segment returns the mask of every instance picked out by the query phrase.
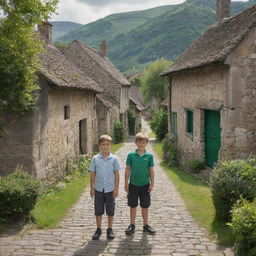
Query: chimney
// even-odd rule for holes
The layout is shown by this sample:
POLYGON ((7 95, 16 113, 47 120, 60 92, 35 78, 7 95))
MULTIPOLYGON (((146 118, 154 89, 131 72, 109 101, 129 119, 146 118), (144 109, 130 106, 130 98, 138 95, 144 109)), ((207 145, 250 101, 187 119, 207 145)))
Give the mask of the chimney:
POLYGON ((217 23, 222 22, 223 19, 230 16, 230 12, 231 0, 217 0, 216 13, 216 21, 219 22, 217 23))
POLYGON ((107 45, 106 40, 103 40, 100 45, 99 47, 99 51, 97 52, 101 55, 99 56, 105 57, 106 55, 107 49, 107 45))
POLYGON ((43 21, 45 22, 42 22, 42 24, 38 26, 38 31, 39 29, 41 39, 45 41, 47 45, 48 44, 52 44, 52 24, 47 21, 43 21))

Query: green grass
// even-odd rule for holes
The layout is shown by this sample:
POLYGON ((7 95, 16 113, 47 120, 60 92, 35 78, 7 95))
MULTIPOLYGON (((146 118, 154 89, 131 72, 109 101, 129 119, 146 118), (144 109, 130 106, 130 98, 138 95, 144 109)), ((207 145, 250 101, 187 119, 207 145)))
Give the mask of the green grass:
MULTIPOLYGON (((179 169, 169 167, 166 162, 162 162, 161 165, 171 180, 174 184, 184 201, 189 211, 193 217, 200 225, 208 230, 209 234, 215 237, 218 241, 220 245, 224 245, 229 246, 234 244, 234 238, 231 229, 223 223, 221 223, 215 220, 215 211, 211 196, 211 191, 210 187, 204 184, 199 180, 190 174, 179 169)), ((153 148, 156 154, 163 160, 162 144, 160 143, 154 143, 153 148)))
POLYGON ((32 210, 31 215, 35 222, 39 228, 52 228, 58 225, 72 205, 76 202, 83 192, 84 192, 85 188, 89 181, 89 173, 84 176, 77 176, 72 180, 68 183, 66 183, 66 188, 62 190, 52 194, 48 194, 44 197, 40 198, 34 209, 32 210))
POLYGON ((148 134, 149 139, 152 138, 156 137, 155 133, 152 131, 152 132, 148 134))
POLYGON ((112 153, 116 153, 123 145, 124 147, 124 143, 121 143, 117 144, 112 144, 111 151, 112 153))

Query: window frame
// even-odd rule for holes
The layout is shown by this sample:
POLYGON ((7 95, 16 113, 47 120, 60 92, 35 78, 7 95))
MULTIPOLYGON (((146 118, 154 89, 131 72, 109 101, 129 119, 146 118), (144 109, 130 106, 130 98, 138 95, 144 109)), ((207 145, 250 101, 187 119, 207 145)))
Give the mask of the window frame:
POLYGON ((70 106, 69 105, 65 105, 64 108, 64 120, 66 120, 70 119, 70 106))
POLYGON ((171 129, 172 127, 172 131, 171 131, 174 136, 177 136, 177 112, 173 111, 171 113, 172 117, 171 115, 172 124, 171 129))
POLYGON ((193 109, 187 108, 185 108, 186 114, 186 134, 188 134, 188 135, 193 137, 194 133, 194 113, 193 109))

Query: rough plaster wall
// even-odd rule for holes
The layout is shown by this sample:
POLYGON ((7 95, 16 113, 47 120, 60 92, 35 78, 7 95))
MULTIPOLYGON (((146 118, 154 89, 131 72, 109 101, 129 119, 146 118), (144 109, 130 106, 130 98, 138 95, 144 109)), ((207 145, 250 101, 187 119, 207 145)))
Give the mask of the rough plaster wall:
POLYGON ((79 121, 87 118, 87 153, 92 153, 94 148, 94 144, 97 139, 97 132, 96 111, 94 93, 86 91, 53 89, 49 92, 47 116, 48 120, 47 124, 43 127, 40 127, 41 132, 40 140, 37 136, 34 140, 34 144, 39 146, 34 148, 34 157, 37 167, 37 173, 39 178, 44 179, 46 178, 49 181, 53 181, 57 178, 63 176, 64 173, 68 171, 75 157, 80 155, 79 138, 79 121), (64 106, 69 106, 70 110, 70 118, 64 121, 64 106))
POLYGON ((229 74, 229 78, 227 84, 227 94, 226 103, 224 109, 224 119, 226 124, 226 128, 223 132, 224 141, 221 153, 223 159, 240 158, 245 158, 256 153, 256 107, 256 43, 255 41, 256 31, 254 28, 240 45, 229 57, 226 62, 231 66, 229 74))
POLYGON ((0 124, 1 128, 0 133, 0 176, 6 175, 14 171, 18 165, 23 169, 31 174, 35 175, 34 164, 32 154, 32 148, 33 126, 33 122, 32 113, 29 113, 21 117, 20 114, 15 114, 5 113, 0 116, 0 124))
POLYGON ((216 66, 212 67, 207 67, 188 72, 184 72, 178 75, 175 75, 172 80, 172 90, 171 107, 172 111, 177 112, 178 146, 180 153, 180 157, 182 162, 189 159, 204 158, 204 109, 220 110, 224 106, 225 92, 225 85, 227 69, 222 66, 216 66), (186 109, 193 109, 193 115, 194 125, 193 130, 193 137, 186 133, 186 109))

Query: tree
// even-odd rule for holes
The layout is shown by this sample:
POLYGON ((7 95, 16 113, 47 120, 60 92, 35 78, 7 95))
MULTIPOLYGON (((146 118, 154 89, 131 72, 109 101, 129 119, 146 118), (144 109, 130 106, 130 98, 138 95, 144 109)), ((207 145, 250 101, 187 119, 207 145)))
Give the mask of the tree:
POLYGON ((162 77, 159 75, 173 63, 163 58, 160 58, 148 66, 143 73, 143 75, 141 79, 142 83, 141 90, 142 91, 145 102, 149 102, 153 100, 154 99, 156 99, 159 104, 166 96, 167 95, 168 83, 166 79, 162 77))
POLYGON ((0 28, 0 110, 6 110, 18 112, 22 112, 33 109, 37 99, 37 95, 36 91, 39 89, 36 83, 36 75, 39 65, 39 55, 42 49, 43 42, 40 39, 38 33, 35 33, 35 26, 45 20, 48 20, 51 14, 55 11, 58 0, 0 0, 0 10, 4 17, 1 21, 0 28))
POLYGON ((61 42, 56 42, 55 41, 54 46, 60 50, 60 51, 64 53, 65 50, 68 46, 69 45, 65 42, 59 41, 61 42))

